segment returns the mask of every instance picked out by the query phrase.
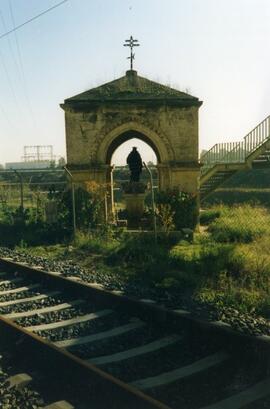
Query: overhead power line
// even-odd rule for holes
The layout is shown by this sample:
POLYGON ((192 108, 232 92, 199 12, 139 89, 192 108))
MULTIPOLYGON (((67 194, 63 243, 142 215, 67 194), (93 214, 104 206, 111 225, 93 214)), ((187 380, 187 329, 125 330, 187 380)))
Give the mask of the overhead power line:
POLYGON ((50 8, 37 15, 15 27, 7 32, 4 33, 0 35, 0 39, 1 39, 7 36, 13 32, 19 29, 29 23, 37 19, 47 13, 60 6, 68 1, 69 0, 64 0, 59 3, 58 3, 50 8))
MULTIPOLYGON (((10 75, 10 71, 5 61, 5 59, 4 55, 0 49, 0 55, 1 63, 5 72, 5 74, 7 78, 7 82, 9 86, 13 100, 19 114, 20 113, 21 115, 21 106, 17 97, 16 86, 14 86, 14 82, 12 80, 10 75)), ((11 55, 13 59, 15 65, 19 74, 19 67, 14 54, 11 44, 10 38, 8 38, 8 43, 11 55)), ((4 30, 7 30, 4 17, 0 9, 0 17, 4 30)))
MULTIPOLYGON (((34 132, 38 131, 37 130, 37 126, 36 122, 31 103, 28 92, 27 87, 24 69, 22 57, 20 49, 19 42, 16 31, 14 31, 14 35, 16 44, 19 63, 20 69, 18 70, 22 79, 23 87, 25 96, 29 111, 33 126, 34 132)), ((9 6, 11 18, 13 26, 13 30, 16 27, 15 22, 12 5, 12 0, 9 0, 9 6)), ((18 64, 13 52, 13 48, 11 47, 10 38, 8 38, 9 43, 11 51, 14 57, 14 60, 17 67, 18 67, 18 64)))

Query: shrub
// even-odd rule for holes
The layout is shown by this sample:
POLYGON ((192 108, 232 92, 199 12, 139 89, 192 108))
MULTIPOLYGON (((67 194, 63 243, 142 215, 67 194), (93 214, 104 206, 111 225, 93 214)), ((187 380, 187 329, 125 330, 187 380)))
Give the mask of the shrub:
MULTIPOLYGON (((89 183, 85 189, 81 188, 77 188, 75 191, 76 222, 78 229, 87 229, 90 227, 96 227, 98 223, 102 222, 103 216, 103 211, 105 191, 101 192, 102 188, 101 186, 93 183, 89 183)), ((72 199, 71 190, 68 190, 58 198, 58 216, 59 222, 69 229, 72 225, 72 199)))
POLYGON ((2 222, 7 224, 8 225, 15 225, 13 224, 25 225, 26 223, 31 221, 31 213, 29 209, 26 209, 20 206, 16 208, 15 209, 5 204, 3 205, 2 203, 2 222))
POLYGON ((176 189, 164 191, 158 191, 156 194, 156 201, 157 207, 161 205, 169 205, 173 214, 173 223, 178 231, 182 228, 189 228, 194 229, 197 223, 198 213, 198 209, 197 200, 196 196, 185 192, 180 191, 176 189))
POLYGON ((174 228, 174 221, 173 223, 175 212, 172 211, 171 206, 172 205, 166 204, 159 204, 157 207, 156 212, 157 210, 157 215, 166 234, 168 235, 170 231, 172 231, 174 228))

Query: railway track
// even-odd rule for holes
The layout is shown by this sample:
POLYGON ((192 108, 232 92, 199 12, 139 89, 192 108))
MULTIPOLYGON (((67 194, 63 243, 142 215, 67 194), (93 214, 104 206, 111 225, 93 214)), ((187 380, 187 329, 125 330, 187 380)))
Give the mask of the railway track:
POLYGON ((191 317, 189 313, 181 310, 169 311, 159 307, 147 300, 137 301, 126 297, 116 291, 105 291, 95 284, 85 284, 74 278, 66 278, 55 272, 48 272, 1 258, 0 263, 0 323, 1 337, 21 356, 31 356, 38 366, 49 372, 53 370, 62 385, 67 381, 72 385, 74 395, 70 404, 77 408, 129 408, 235 409, 239 408, 254 409, 270 408, 270 381, 269 368, 270 342, 267 336, 253 337, 233 332, 228 326, 219 322, 208 323, 191 317))

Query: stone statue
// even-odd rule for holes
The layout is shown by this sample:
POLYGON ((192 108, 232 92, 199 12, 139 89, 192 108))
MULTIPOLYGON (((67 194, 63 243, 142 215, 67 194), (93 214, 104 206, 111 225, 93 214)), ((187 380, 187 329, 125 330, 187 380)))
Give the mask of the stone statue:
POLYGON ((140 178, 140 174, 142 170, 143 165, 141 157, 136 147, 133 147, 133 149, 129 154, 127 158, 127 164, 129 165, 130 173, 130 182, 139 182, 140 178))

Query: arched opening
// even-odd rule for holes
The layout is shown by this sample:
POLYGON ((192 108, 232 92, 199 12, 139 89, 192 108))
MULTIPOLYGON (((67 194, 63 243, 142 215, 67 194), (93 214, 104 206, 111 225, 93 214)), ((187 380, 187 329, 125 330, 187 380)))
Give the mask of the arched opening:
POLYGON ((127 166, 126 160, 128 155, 131 151, 133 147, 137 147, 137 149, 141 156, 143 161, 147 164, 149 163, 156 166, 158 161, 156 154, 152 148, 148 144, 137 138, 133 138, 121 144, 113 153, 111 159, 111 165, 120 166, 127 166))
MULTIPOLYGON (((106 159, 106 163, 108 164, 112 164, 112 158, 117 149, 126 142, 129 142, 135 139, 138 141, 139 145, 146 147, 146 145, 151 148, 155 155, 156 159, 156 160, 159 164, 161 160, 159 152, 157 148, 150 138, 145 135, 142 133, 134 130, 130 130, 125 132, 121 134, 113 140, 109 147, 107 151, 106 159), (141 143, 144 142, 144 144, 141 143)), ((128 144, 125 146, 129 146, 128 144)), ((131 146, 135 146, 137 145, 133 145, 131 146)))
MULTIPOLYGON (((125 219, 126 218, 125 213, 126 206, 125 199, 125 187, 130 183, 130 171, 126 161, 129 154, 132 150, 133 147, 136 147, 144 163, 145 163, 152 173, 154 189, 157 190, 159 185, 159 181, 157 165, 160 161, 160 157, 157 149, 152 142, 148 138, 136 131, 129 131, 122 134, 113 141, 108 150, 107 155, 107 164, 110 165, 111 172, 112 198, 113 201, 112 206, 118 220, 125 219)), ((145 210, 151 203, 150 177, 148 172, 145 167, 142 170, 140 177, 140 183, 144 192, 145 199, 145 210)))

